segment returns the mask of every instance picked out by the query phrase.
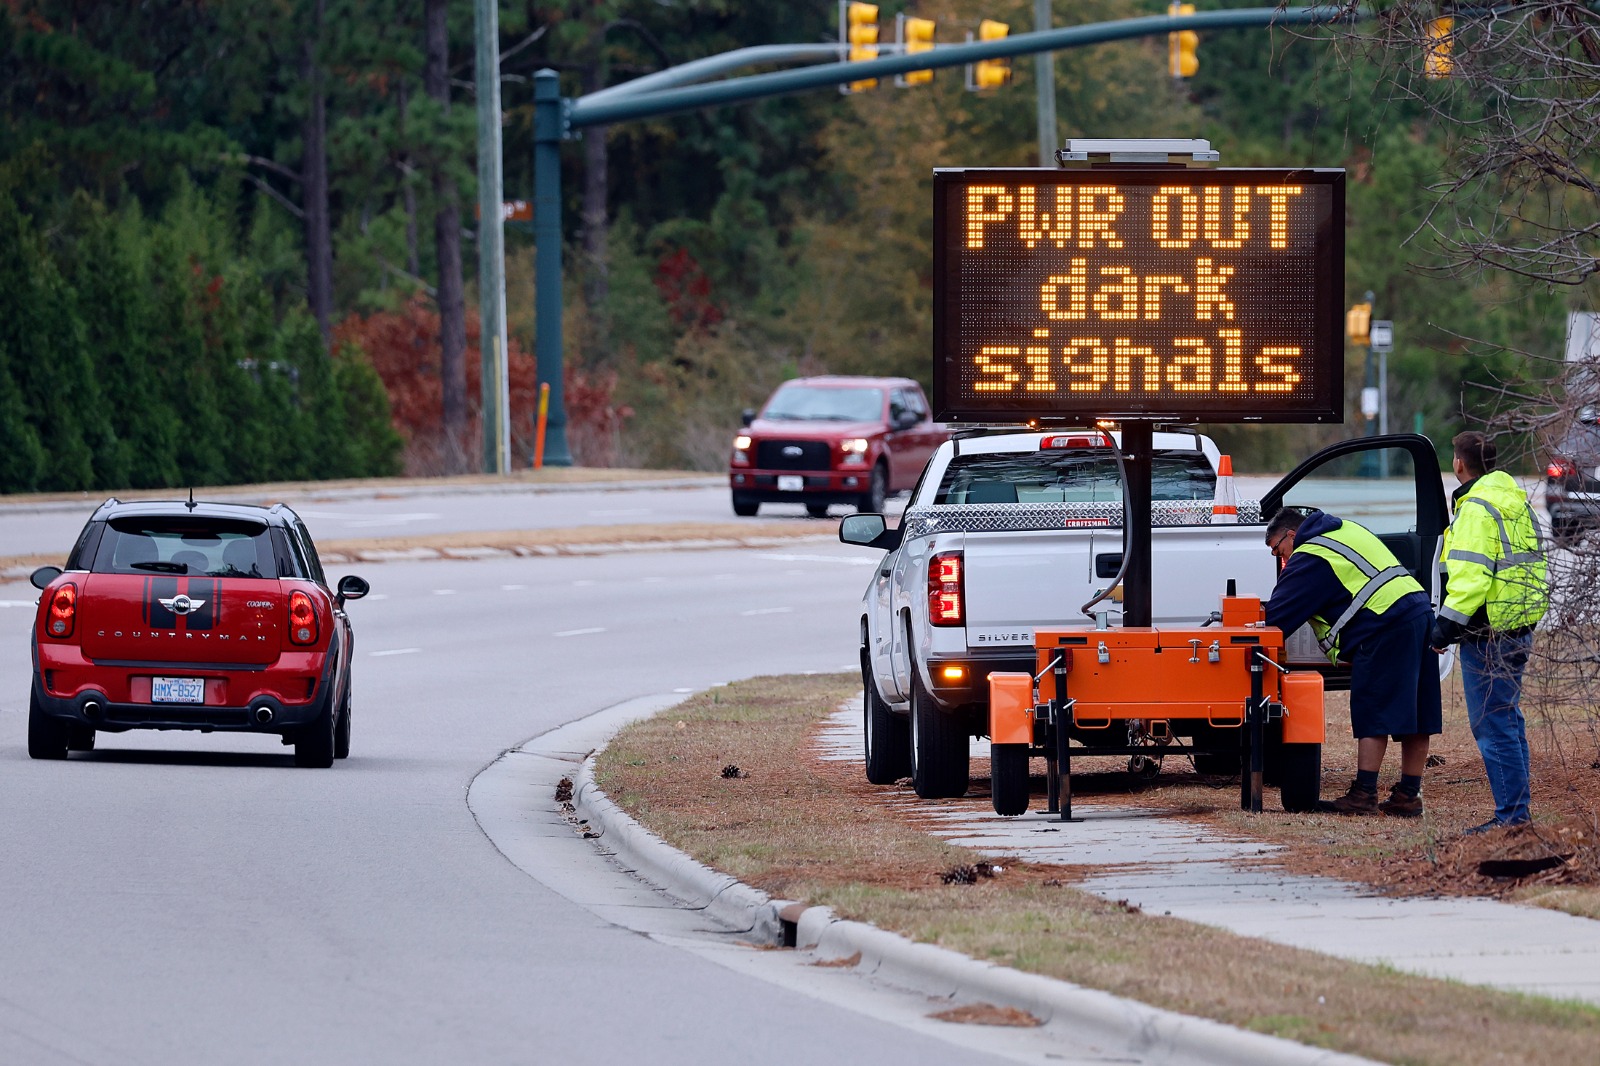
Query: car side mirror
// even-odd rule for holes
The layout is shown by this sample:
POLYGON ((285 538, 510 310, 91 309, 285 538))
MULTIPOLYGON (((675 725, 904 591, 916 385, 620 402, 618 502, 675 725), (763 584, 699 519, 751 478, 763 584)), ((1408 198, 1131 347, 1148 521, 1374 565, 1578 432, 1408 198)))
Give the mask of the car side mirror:
POLYGON ((370 584, 364 579, 355 575, 347 575, 340 579, 337 589, 340 602, 362 598, 370 592, 370 584))
POLYGON ((877 513, 859 513, 844 517, 840 522, 839 539, 844 543, 887 550, 892 550, 900 545, 903 534, 900 528, 888 529, 885 516, 877 513))
POLYGON ((746 408, 741 413, 741 425, 747 427, 755 420, 756 412, 752 409, 746 408))
POLYGON ((895 427, 902 430, 910 428, 918 424, 921 420, 918 414, 913 411, 907 410, 899 413, 895 420, 895 427))
POLYGON ((30 582, 36 589, 43 590, 54 580, 62 574, 63 570, 58 567, 49 565, 40 567, 33 571, 29 578, 30 582))

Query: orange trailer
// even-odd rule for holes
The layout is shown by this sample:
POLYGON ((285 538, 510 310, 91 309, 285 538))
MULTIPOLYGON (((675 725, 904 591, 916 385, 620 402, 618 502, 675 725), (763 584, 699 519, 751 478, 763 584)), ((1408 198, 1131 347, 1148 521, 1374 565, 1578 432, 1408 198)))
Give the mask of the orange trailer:
POLYGON ((1290 672, 1285 665, 1283 632, 1264 625, 1258 597, 1224 596, 1218 626, 1037 629, 1035 635, 1035 673, 990 673, 991 780, 995 811, 1002 815, 1022 815, 1029 805, 1029 757, 1041 754, 1046 759, 1049 812, 1071 819, 1070 760, 1075 755, 1129 755, 1131 767, 1177 753, 1229 760, 1242 769, 1241 806, 1259 812, 1264 784, 1278 785, 1286 811, 1314 808, 1320 784, 1320 755, 1325 733, 1322 675, 1310 671, 1290 672))

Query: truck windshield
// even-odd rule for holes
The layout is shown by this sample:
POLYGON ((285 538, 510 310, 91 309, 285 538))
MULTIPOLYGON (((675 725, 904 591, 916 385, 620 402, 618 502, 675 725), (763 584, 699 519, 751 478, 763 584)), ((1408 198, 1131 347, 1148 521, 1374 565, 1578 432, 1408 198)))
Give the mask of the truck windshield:
MULTIPOLYGON (((959 455, 946 468, 935 504, 1025 503, 1120 503, 1122 498, 1118 464, 1115 458, 1100 452, 1047 450, 1031 452, 959 455)), ((1152 458, 1152 499, 1156 501, 1210 500, 1214 497, 1216 476, 1204 454, 1196 451, 1157 452, 1152 458)))
POLYGON ((879 421, 883 416, 883 391, 877 388, 851 387, 790 386, 781 389, 772 397, 762 415, 765 419, 815 421, 879 421))

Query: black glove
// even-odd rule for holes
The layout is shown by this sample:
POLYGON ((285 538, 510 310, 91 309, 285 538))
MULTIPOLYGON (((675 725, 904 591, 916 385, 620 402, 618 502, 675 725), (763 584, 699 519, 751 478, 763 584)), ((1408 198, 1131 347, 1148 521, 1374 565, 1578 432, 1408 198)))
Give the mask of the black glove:
POLYGON ((1441 650, 1459 641, 1462 630, 1462 626, 1452 620, 1441 617, 1436 617, 1433 624, 1430 644, 1432 648, 1441 650))

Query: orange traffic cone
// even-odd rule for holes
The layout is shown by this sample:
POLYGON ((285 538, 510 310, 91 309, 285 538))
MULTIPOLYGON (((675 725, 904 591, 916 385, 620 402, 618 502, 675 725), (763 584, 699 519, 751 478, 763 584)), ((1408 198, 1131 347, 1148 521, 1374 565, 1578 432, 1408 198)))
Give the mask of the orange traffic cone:
POLYGON ((1238 500, 1233 478, 1231 456, 1223 455, 1219 457, 1218 474, 1215 488, 1211 524, 1236 524, 1238 520, 1238 500))

